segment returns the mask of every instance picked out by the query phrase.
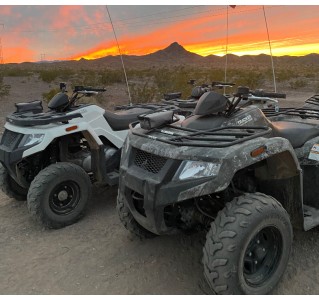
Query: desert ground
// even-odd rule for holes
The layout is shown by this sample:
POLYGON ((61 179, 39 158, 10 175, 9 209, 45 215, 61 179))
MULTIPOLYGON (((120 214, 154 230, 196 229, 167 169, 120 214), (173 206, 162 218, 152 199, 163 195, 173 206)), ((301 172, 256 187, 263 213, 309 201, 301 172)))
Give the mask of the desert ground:
MULTIPOLYGON (((131 235, 120 223, 116 210, 117 187, 95 188, 86 216, 77 223, 59 230, 47 230, 33 220, 28 213, 26 203, 13 200, 0 192, 0 294, 207 294, 211 293, 203 278, 201 261, 203 244, 205 238, 204 234, 196 235, 161 236, 150 240, 141 240, 131 235)), ((315 228, 307 232, 295 231, 292 251, 287 270, 273 294, 319 294, 319 229, 315 228)), ((42 98, 42 94, 51 88, 50 84, 43 82, 39 78, 5 77, 3 81, 11 86, 10 94, 1 99, 0 120, 0 134, 2 133, 6 115, 14 109, 13 103, 42 98)), ((315 93, 309 91, 289 91, 284 104, 300 104, 315 93)), ((118 91, 116 86, 107 91, 111 95, 118 91)))

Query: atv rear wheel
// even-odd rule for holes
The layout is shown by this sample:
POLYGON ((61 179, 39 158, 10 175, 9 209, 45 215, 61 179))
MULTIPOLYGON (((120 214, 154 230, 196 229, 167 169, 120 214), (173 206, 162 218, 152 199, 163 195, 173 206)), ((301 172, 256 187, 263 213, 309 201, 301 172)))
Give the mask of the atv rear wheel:
POLYGON ((43 223, 44 227, 57 229, 74 223, 77 221, 84 215, 87 204, 91 194, 91 183, 88 175, 81 167, 71 163, 61 162, 49 166, 38 173, 38 174, 31 183, 27 197, 27 204, 30 214, 43 223))
POLYGON ((0 163, 0 186, 2 191, 9 197, 19 201, 25 201, 27 198, 28 189, 24 188, 17 183, 9 174, 5 167, 0 163))
POLYGON ((292 228, 288 214, 278 201, 271 197, 260 193, 246 194, 239 197, 228 203, 224 209, 220 211, 216 219, 212 224, 206 238, 206 242, 203 251, 204 274, 211 288, 218 294, 267 294, 276 286, 287 266, 292 243, 292 228))
POLYGON ((156 237, 157 235, 149 231, 143 227, 136 221, 128 208, 125 203, 124 196, 119 192, 118 191, 117 204, 117 210, 120 220, 126 229, 141 239, 152 238, 156 237))

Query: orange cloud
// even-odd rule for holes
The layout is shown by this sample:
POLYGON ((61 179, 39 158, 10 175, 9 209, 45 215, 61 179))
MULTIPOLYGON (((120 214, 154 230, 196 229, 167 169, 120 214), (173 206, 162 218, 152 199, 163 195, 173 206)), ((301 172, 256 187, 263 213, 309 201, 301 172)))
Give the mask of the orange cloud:
MULTIPOLYGON (((39 53, 46 53, 46 57, 52 59, 94 59, 108 55, 118 55, 118 50, 114 38, 111 25, 108 20, 105 8, 100 7, 72 6, 53 6, 49 10, 35 6, 38 15, 35 19, 30 9, 24 16, 21 11, 9 6, 3 6, 0 10, 0 21, 9 15, 13 25, 12 32, 2 34, 2 42, 6 45, 5 60, 19 62, 27 60, 39 60, 39 53), (11 54, 9 49, 21 49, 20 55, 11 54)), ((143 20, 131 15, 129 6, 122 6, 126 10, 124 16, 113 20, 122 53, 133 55, 143 55, 162 49, 176 40, 188 50, 204 56, 212 54, 217 55, 225 55, 226 31, 226 6, 216 10, 214 6, 206 7, 208 11, 189 11, 181 13, 179 17, 173 18, 165 15, 161 18, 155 14, 154 19, 143 20)), ((319 30, 317 25, 319 21, 319 6, 274 6, 265 7, 274 55, 302 55, 312 52, 319 52, 319 30)), ((262 6, 236 6, 236 9, 229 9, 229 38, 228 53, 233 53, 238 55, 251 54, 269 53, 269 48, 262 6)))
POLYGON ((22 46, 20 47, 14 47, 4 48, 3 50, 4 62, 6 63, 13 62, 17 62, 30 61, 34 60, 34 56, 37 54, 35 52, 22 46))

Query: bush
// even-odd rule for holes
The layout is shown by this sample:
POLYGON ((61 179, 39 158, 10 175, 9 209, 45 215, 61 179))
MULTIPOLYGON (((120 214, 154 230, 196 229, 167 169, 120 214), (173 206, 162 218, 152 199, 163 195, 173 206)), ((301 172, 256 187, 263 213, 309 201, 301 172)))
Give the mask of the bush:
POLYGON ((54 88, 49 91, 50 92, 44 93, 42 94, 43 98, 43 99, 45 102, 49 102, 56 94, 60 92, 60 89, 58 88, 54 88))
POLYGON ((12 77, 28 77, 32 75, 33 73, 33 71, 29 69, 22 69, 18 67, 13 67, 15 68, 5 68, 2 73, 3 73, 3 76, 12 77))
POLYGON ((307 86, 307 82, 305 80, 301 79, 297 79, 295 80, 291 80, 289 83, 290 88, 295 89, 303 88, 303 87, 307 86))
POLYGON ((70 69, 54 69, 52 70, 42 70, 38 71, 39 73, 39 77, 44 81, 49 83, 57 79, 58 78, 65 81, 69 79, 72 74, 73 76, 74 72, 70 69))
POLYGON ((280 69, 275 71, 276 76, 276 80, 279 82, 283 82, 288 81, 299 76, 299 72, 295 71, 296 70, 289 69, 283 68, 285 69, 280 69))
POLYGON ((246 70, 242 71, 242 70, 238 72, 237 77, 237 79, 235 76, 234 80, 237 86, 246 86, 250 88, 251 89, 261 88, 263 84, 265 79, 265 75, 264 73, 260 71, 250 70, 246 70))
POLYGON ((99 73, 100 77, 100 83, 104 85, 111 85, 115 83, 123 83, 125 82, 125 78, 124 74, 122 70, 107 70, 99 73))
POLYGON ((3 82, 3 77, 0 76, 0 96, 5 96, 9 95, 9 93, 11 86, 9 85, 5 85, 3 82))
POLYGON ((154 87, 150 87, 148 84, 148 82, 146 82, 141 86, 139 86, 136 84, 131 85, 130 92, 133 104, 134 103, 145 103, 152 102, 152 101, 155 97, 156 93, 156 89, 154 87))

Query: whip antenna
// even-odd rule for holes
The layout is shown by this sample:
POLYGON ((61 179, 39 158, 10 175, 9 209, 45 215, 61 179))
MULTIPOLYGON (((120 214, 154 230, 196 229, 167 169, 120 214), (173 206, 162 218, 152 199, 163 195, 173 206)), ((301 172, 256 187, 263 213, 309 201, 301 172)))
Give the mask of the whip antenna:
POLYGON ((268 40, 269 45, 270 53, 272 68, 273 77, 274 85, 274 91, 277 92, 276 83, 275 71, 274 66, 272 51, 270 39, 268 27, 266 15, 264 5, 261 7, 263 7, 263 11, 265 22, 267 32, 268 40))
POLYGON ((121 60, 124 73, 127 87, 129 98, 129 103, 131 107, 132 105, 132 101, 129 86, 126 72, 122 55, 119 45, 115 30, 107 5, 106 4, 106 9, 111 23, 114 35, 117 45, 118 50, 120 55, 121 60))
MULTIPOLYGON (((226 84, 227 80, 227 73, 228 57, 228 30, 229 26, 228 17, 228 7, 227 5, 227 9, 226 26, 226 40, 225 57, 225 72, 224 81, 226 84)), ((224 85, 224 96, 226 93, 226 88, 224 85)))

